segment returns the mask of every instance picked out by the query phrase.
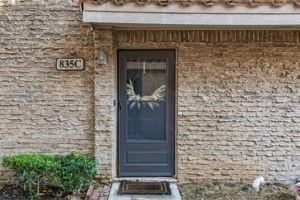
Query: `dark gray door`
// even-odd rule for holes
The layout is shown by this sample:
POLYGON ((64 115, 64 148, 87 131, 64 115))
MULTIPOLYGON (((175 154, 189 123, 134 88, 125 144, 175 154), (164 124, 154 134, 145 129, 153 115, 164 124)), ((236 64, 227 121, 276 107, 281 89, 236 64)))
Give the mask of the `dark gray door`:
POLYGON ((118 122, 119 136, 119 176, 174 176, 174 152, 175 112, 174 108, 175 92, 175 52, 172 50, 119 50, 118 55, 118 67, 119 103, 118 122))

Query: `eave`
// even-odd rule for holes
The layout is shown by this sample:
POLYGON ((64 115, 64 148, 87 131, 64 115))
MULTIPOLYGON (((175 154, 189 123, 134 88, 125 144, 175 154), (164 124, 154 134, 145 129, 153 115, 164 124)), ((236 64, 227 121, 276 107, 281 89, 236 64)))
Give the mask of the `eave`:
POLYGON ((221 28, 236 29, 244 28, 279 29, 300 29, 300 8, 297 0, 293 0, 282 2, 278 0, 274 1, 265 0, 258 4, 256 0, 256 6, 249 4, 253 1, 214 1, 211 5, 203 4, 204 1, 188 1, 190 4, 183 4, 183 0, 180 1, 142 1, 144 3, 136 3, 141 1, 133 0, 125 1, 109 1, 83 1, 83 22, 96 24, 113 26, 120 29, 132 28, 141 29, 139 28, 178 29, 217 29, 221 28), (164 4, 158 3, 164 2, 164 4))

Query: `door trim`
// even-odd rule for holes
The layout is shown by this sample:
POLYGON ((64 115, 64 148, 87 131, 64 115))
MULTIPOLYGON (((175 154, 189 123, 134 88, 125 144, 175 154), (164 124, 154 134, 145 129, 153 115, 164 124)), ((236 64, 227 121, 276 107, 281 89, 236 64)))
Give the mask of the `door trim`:
POLYGON ((175 48, 145 49, 127 49, 121 48, 117 49, 116 64, 117 69, 116 70, 117 88, 116 93, 117 91, 116 106, 116 130, 117 128, 116 143, 117 147, 115 148, 117 152, 116 153, 116 179, 143 179, 160 180, 166 178, 172 180, 177 180, 173 178, 175 178, 177 173, 177 150, 176 146, 177 130, 177 67, 176 69, 177 63, 177 54, 175 48), (147 176, 147 174, 144 176, 120 176, 120 137, 121 132, 120 127, 120 112, 119 108, 120 104, 120 62, 119 57, 120 51, 140 52, 147 51, 168 51, 173 52, 174 57, 173 60, 173 81, 174 79, 172 91, 173 95, 173 105, 172 114, 174 122, 173 126, 172 141, 171 148, 173 160, 171 164, 173 165, 173 170, 172 175, 168 176, 147 176))

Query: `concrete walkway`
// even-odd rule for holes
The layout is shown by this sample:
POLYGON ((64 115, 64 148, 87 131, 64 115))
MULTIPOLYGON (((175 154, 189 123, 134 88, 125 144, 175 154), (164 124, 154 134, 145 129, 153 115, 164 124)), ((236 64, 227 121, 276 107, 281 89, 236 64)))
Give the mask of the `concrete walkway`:
POLYGON ((108 200, 182 200, 177 185, 174 183, 170 183, 171 195, 119 195, 118 192, 120 184, 120 182, 114 182, 112 185, 109 196, 108 200))

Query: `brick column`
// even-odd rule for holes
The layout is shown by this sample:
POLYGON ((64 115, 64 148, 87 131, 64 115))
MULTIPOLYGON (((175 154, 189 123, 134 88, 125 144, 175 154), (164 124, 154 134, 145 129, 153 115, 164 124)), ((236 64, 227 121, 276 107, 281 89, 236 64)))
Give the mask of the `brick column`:
POLYGON ((94 87, 95 91, 94 93, 95 107, 95 158, 96 156, 98 174, 103 177, 111 178, 112 174, 113 148, 113 136, 115 132, 115 108, 113 103, 115 96, 116 87, 115 82, 115 66, 113 56, 113 30, 97 28, 94 32, 94 38, 95 46, 94 50, 95 60, 94 83, 94 87), (108 55, 108 62, 104 65, 100 65, 96 63, 101 49, 105 50, 108 55))

